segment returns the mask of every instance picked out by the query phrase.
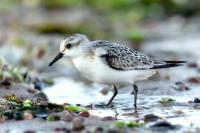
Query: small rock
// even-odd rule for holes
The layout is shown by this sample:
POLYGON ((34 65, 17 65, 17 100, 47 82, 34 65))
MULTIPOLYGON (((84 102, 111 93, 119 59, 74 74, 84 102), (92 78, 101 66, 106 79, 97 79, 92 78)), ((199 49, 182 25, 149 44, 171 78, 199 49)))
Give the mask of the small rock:
POLYGON ((63 127, 64 128, 57 127, 59 128, 55 128, 55 131, 58 132, 63 132, 63 131, 67 132, 69 130, 67 129, 63 127))
POLYGON ((40 90, 43 88, 42 85, 42 83, 40 79, 39 78, 35 78, 35 81, 33 82, 35 89, 40 90))
POLYGON ((181 110, 177 110, 173 113, 175 113, 179 115, 181 115, 185 113, 181 110))
POLYGON ((32 88, 30 88, 27 90, 28 92, 33 94, 37 92, 37 90, 32 88))
POLYGON ((36 131, 31 130, 28 130, 24 131, 24 133, 36 133, 36 131))
POLYGON ((73 121, 73 130, 76 131, 80 131, 84 129, 85 127, 84 123, 84 119, 79 118, 75 118, 73 121))
POLYGON ((198 66, 198 64, 194 62, 190 62, 192 63, 188 63, 188 67, 193 68, 197 68, 198 66))
POLYGON ((109 90, 108 88, 102 88, 100 92, 101 94, 106 95, 108 94, 109 90))
POLYGON ((52 121, 59 121, 60 120, 60 116, 59 116, 55 114, 51 114, 47 117, 47 121, 51 122, 52 121))
POLYGON ((36 105, 47 106, 48 104, 48 99, 46 95, 47 94, 42 93, 44 92, 40 92, 36 94, 35 94, 34 98, 36 105))
POLYGON ((194 103, 200 103, 200 99, 198 98, 194 98, 194 103))
POLYGON ((171 76, 170 75, 166 75, 164 78, 166 79, 164 80, 170 80, 171 78, 171 76))
POLYGON ((157 121, 160 117, 157 116, 153 114, 148 114, 144 116, 144 121, 146 122, 150 122, 157 121))
POLYGON ((32 120, 33 118, 33 116, 31 112, 29 111, 25 111, 23 114, 23 119, 26 120, 32 120))
POLYGON ((108 129, 107 133, 119 133, 118 129, 108 129))
POLYGON ((63 120, 69 122, 71 122, 74 118, 75 116, 71 113, 70 113, 67 111, 66 110, 64 116, 63 120))
POLYGON ((200 82, 200 77, 192 77, 187 80, 191 83, 194 83, 199 84, 200 82))
POLYGON ((194 103, 194 101, 190 100, 189 99, 188 103, 194 103))
POLYGON ((168 104, 174 102, 175 100, 171 98, 167 97, 163 97, 158 101, 162 104, 168 104))
POLYGON ((89 117, 90 115, 88 111, 82 111, 84 112, 80 112, 79 115, 85 117, 89 117))
POLYGON ((11 86, 13 82, 14 81, 10 78, 5 78, 4 80, 0 82, 1 85, 6 86, 11 86))
POLYGON ((37 51, 36 56, 39 60, 40 59, 43 57, 45 53, 45 49, 44 48, 39 48, 37 51))
POLYGON ((14 116, 15 120, 22 120, 23 119, 22 114, 22 112, 19 112, 17 111, 13 113, 13 118, 14 116))
POLYGON ((173 88, 176 90, 181 91, 190 90, 190 88, 188 86, 181 82, 176 82, 173 88))
POLYGON ((5 121, 5 116, 1 115, 3 116, 0 116, 0 123, 6 122, 5 121))
POLYGON ((159 122, 158 122, 151 126, 151 128, 156 130, 163 131, 169 130, 173 130, 177 128, 177 126, 173 125, 170 123, 166 121, 161 121, 159 122))
POLYGON ((112 121, 117 120, 117 119, 111 116, 108 116, 104 117, 100 120, 105 121, 112 121))
POLYGON ((103 131, 104 131, 102 127, 97 127, 94 132, 95 133, 103 133, 103 131))

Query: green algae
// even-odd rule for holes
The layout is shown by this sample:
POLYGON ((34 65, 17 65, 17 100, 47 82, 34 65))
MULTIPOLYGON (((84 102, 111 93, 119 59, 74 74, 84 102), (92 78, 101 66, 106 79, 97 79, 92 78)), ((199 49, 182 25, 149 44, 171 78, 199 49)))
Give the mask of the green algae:
POLYGON ((68 110, 70 112, 83 112, 88 110, 82 107, 71 105, 64 105, 64 109, 68 110))

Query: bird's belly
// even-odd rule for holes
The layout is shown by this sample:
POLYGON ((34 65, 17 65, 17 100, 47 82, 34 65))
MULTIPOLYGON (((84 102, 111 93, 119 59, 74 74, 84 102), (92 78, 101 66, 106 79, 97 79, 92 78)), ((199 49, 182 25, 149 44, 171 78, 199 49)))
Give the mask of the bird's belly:
POLYGON ((88 59, 78 58, 73 60, 74 64, 79 71, 81 72, 84 77, 92 81, 101 83, 112 84, 133 84, 135 81, 142 80, 146 79, 154 74, 155 72, 151 70, 134 70, 122 71, 111 68, 102 62, 103 61, 92 59, 94 60, 88 59))
POLYGON ((93 61, 92 59, 86 58, 77 58, 73 59, 73 62, 77 70, 86 78, 93 81, 95 73, 96 73, 96 65, 93 61))

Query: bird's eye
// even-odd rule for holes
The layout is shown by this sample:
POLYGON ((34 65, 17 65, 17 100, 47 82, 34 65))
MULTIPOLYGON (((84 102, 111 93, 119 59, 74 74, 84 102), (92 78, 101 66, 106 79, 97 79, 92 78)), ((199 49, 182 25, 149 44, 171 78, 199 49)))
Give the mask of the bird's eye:
POLYGON ((67 44, 66 47, 68 49, 70 49, 72 45, 71 44, 67 44))

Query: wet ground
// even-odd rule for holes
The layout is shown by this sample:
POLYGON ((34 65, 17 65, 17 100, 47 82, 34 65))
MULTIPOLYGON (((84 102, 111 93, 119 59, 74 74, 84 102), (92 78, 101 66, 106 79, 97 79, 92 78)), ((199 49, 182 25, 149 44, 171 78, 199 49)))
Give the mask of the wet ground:
POLYGON ((82 123, 84 123, 85 129, 92 132, 100 127, 105 128, 104 132, 109 130, 129 132, 164 132, 200 132, 200 126, 199 122, 200 116, 200 97, 199 93, 200 87, 200 60, 199 17, 188 20, 178 17, 173 17, 163 22, 150 22, 140 26, 142 32, 146 33, 146 39, 144 43, 134 45, 130 40, 121 35, 107 36, 112 33, 121 33, 127 29, 115 28, 123 26, 123 24, 110 25, 108 34, 103 34, 108 32, 103 28, 102 32, 90 38, 108 38, 115 42, 122 42, 130 47, 136 48, 153 57, 166 60, 184 60, 189 63, 184 66, 173 68, 159 70, 156 75, 146 81, 141 81, 137 83, 139 89, 137 114, 134 112, 133 103, 132 86, 119 86, 119 93, 113 102, 112 106, 108 108, 104 106, 112 95, 113 93, 111 86, 93 83, 84 79, 77 71, 70 60, 65 59, 61 60, 52 67, 48 67, 48 64, 58 51, 59 44, 60 40, 64 38, 64 34, 60 34, 60 32, 76 32, 78 30, 69 27, 81 27, 90 20, 97 26, 96 29, 100 29, 107 21, 103 22, 96 18, 95 13, 88 9, 80 9, 60 10, 51 12, 47 12, 42 10, 30 10, 26 12, 24 8, 18 10, 14 9, 7 14, 3 13, 0 14, 1 19, 0 22, 1 29, 0 34, 0 54, 1 62, 10 66, 23 68, 26 73, 27 70, 30 76, 30 80, 20 83, 14 83, 8 88, 1 85, 0 90, 0 96, 2 99, 6 95, 16 94, 18 96, 26 97, 33 99, 34 95, 41 91, 47 95, 49 103, 66 104, 66 103, 87 108, 90 117, 79 118, 80 112, 71 114, 69 110, 62 112, 52 112, 55 113, 60 113, 61 118, 70 118, 70 121, 62 120, 50 122, 46 118, 36 117, 33 119, 16 121, 14 120, 4 120, 0 119, 0 132, 22 132, 26 131, 33 132, 71 132, 75 124, 80 126, 78 130, 83 129, 82 123), (132 125, 132 127, 127 129, 125 123, 139 121, 140 125, 132 125), (44 83, 45 78, 49 81, 55 83, 44 83), (118 123, 112 124, 117 121, 121 121, 124 123, 118 123), (53 33, 58 29, 59 34, 53 33), (47 29, 52 26, 56 29, 47 29), (64 28, 64 31, 59 30, 64 28), (74 119, 71 119, 72 115, 74 119))
MULTIPOLYGON (((54 78, 56 85, 44 89, 44 91, 52 102, 61 103, 69 102, 69 103, 85 105, 86 106, 91 104, 92 109, 90 109, 90 113, 101 117, 112 116, 120 120, 138 120, 143 119, 145 115, 150 114, 155 114, 163 119, 175 124, 190 128, 199 127, 199 118, 200 113, 199 108, 199 104, 193 102, 195 98, 199 98, 199 91, 200 87, 199 83, 193 83, 193 81, 187 81, 192 77, 198 78, 200 74, 198 68, 186 65, 181 67, 160 70, 156 75, 149 80, 145 81, 138 82, 139 89, 138 104, 138 113, 134 115, 133 100, 133 94, 131 94, 133 90, 131 86, 119 88, 119 93, 113 103, 111 108, 105 108, 97 105, 104 105, 109 99, 112 95, 112 87, 104 85, 104 86, 97 84, 87 84, 81 81, 76 81, 68 77, 64 77, 54 78), (160 103, 161 98, 170 98, 175 101, 168 103, 160 103)), ((194 47, 187 47, 189 41, 185 38, 180 38, 180 40, 175 40, 155 42, 156 45, 164 43, 163 47, 157 49, 155 45, 148 44, 144 45, 144 49, 149 49, 145 52, 147 52, 152 54, 156 52, 160 52, 163 59, 173 59, 182 60, 193 59, 189 61, 194 61, 198 62, 199 58, 199 53, 195 50, 200 48, 198 44, 192 43, 200 39, 194 37, 194 40, 189 42, 194 44, 194 47), (178 45, 186 47, 188 48, 178 49, 175 51, 170 50, 174 47, 178 47, 178 45), (183 41, 180 45, 177 41, 183 41), (194 56, 192 58, 188 56, 194 56)))

